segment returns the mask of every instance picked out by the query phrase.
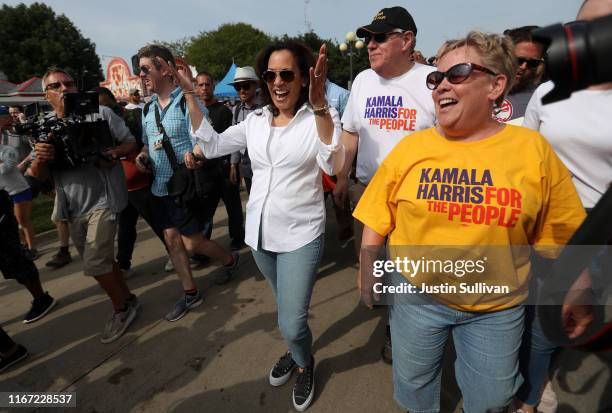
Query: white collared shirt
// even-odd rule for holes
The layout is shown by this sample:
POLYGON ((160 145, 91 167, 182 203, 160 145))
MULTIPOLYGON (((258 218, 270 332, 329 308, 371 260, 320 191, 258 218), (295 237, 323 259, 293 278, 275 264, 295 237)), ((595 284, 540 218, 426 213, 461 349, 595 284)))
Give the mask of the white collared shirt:
POLYGON ((192 135, 208 158, 219 157, 247 147, 253 171, 253 183, 246 209, 246 229, 245 242, 256 251, 261 232, 262 249, 275 252, 287 252, 295 250, 307 244, 325 231, 325 210, 321 171, 333 176, 341 170, 344 160, 344 148, 340 142, 341 126, 339 117, 334 108, 330 109, 335 127, 331 145, 326 145, 319 139, 314 115, 310 106, 303 105, 286 127, 276 129, 272 134, 272 112, 267 108, 259 109, 248 115, 244 121, 227 129, 221 134, 217 134, 205 119, 192 135))

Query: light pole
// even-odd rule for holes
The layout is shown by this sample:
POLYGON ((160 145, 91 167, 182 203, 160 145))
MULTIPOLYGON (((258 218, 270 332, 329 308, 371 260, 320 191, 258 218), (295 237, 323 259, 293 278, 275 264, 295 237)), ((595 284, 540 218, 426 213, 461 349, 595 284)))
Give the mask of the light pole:
POLYGON ((355 32, 348 32, 345 37, 348 43, 341 43, 339 46, 340 51, 344 54, 349 55, 349 61, 350 75, 349 80, 347 85, 349 90, 351 89, 353 77, 353 66, 352 61, 353 55, 357 54, 359 49, 362 49, 364 46, 364 42, 357 39, 355 32), (358 50, 353 52, 353 47, 358 50))

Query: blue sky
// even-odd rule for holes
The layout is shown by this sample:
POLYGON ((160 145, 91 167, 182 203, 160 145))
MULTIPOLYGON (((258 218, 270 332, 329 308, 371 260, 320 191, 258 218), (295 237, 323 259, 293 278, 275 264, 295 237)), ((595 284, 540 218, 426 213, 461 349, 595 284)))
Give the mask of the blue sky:
MULTIPOLYGON (((370 22, 375 13, 382 8, 397 5, 404 6, 413 16, 418 27, 417 46, 426 57, 434 54, 440 44, 445 40, 463 35, 473 28, 491 32, 500 32, 507 28, 530 24, 545 25, 573 20, 583 0, 515 0, 502 2, 486 0, 397 1, 333 0, 178 0, 174 2, 155 0, 117 1, 56 0, 43 2, 72 20, 85 36, 93 41, 104 68, 109 56, 120 56, 127 60, 141 46, 153 40, 164 40, 169 41, 216 29, 221 23, 246 22, 271 35, 298 34, 306 31, 305 10, 313 30, 322 37, 343 40, 346 33, 370 22)), ((21 2, 29 4, 34 1, 4 1, 4 4, 15 5, 21 2)))

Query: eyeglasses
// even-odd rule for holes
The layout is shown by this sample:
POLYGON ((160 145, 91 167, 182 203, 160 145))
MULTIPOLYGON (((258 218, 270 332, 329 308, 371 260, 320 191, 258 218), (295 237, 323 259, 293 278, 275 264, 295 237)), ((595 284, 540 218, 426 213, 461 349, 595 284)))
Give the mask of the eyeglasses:
MULTIPOLYGON (((240 92, 242 90, 248 91, 251 87, 251 83, 249 82, 244 82, 242 83, 238 83, 233 85, 233 86, 237 92, 240 92)), ((281 77, 282 79, 282 75, 281 73, 281 77)))
POLYGON ((494 76, 497 74, 485 67, 472 63, 461 63, 451 67, 450 69, 445 72, 436 71, 429 73, 426 79, 426 85, 431 90, 435 90, 443 80, 446 77, 451 84, 458 84, 464 82, 471 74, 474 70, 483 72, 494 76))
POLYGON ((46 85, 45 90, 53 90, 55 91, 60 89, 62 85, 66 88, 70 89, 75 87, 75 82, 71 80, 72 81, 63 81, 50 83, 46 85))
POLYGON ((263 80, 268 83, 273 83, 276 79, 278 75, 283 81, 288 83, 293 81, 295 78, 295 73, 290 70, 282 70, 276 71, 270 70, 266 70, 262 75, 263 80))
POLYGON ((526 63, 527 68, 532 69, 534 69, 538 67, 544 61, 541 59, 532 59, 521 57, 517 57, 518 62, 519 66, 521 66, 526 63))
POLYGON ((364 35, 364 42, 367 46, 369 44, 371 40, 373 40, 377 43, 380 44, 384 43, 388 40, 390 36, 405 33, 405 31, 392 31, 394 32, 382 33, 368 33, 364 35))

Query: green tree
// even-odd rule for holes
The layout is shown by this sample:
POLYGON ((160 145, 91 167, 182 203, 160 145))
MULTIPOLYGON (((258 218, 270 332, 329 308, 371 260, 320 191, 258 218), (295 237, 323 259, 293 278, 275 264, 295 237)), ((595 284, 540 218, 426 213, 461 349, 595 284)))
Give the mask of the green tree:
POLYGON ((83 36, 71 21, 63 14, 58 16, 49 6, 39 3, 34 3, 28 7, 23 3, 13 7, 4 4, 0 10, 0 37, 2 44, 0 51, 0 70, 4 72, 11 82, 18 83, 26 80, 33 76, 42 76, 48 67, 56 66, 66 70, 74 76, 77 81, 87 89, 97 85, 103 78, 100 62, 95 50, 95 44, 83 36))
POLYGON ((200 71, 205 70, 212 74, 214 79, 219 80, 223 77, 233 62, 239 66, 249 65, 254 66, 257 53, 271 42, 270 36, 248 24, 242 23, 234 24, 223 24, 213 31, 201 33, 195 37, 187 48, 187 61, 190 65, 194 65, 200 71))
MULTIPOLYGON (((295 37, 284 36, 280 39, 294 39, 302 41, 306 44, 317 54, 320 47, 323 43, 326 43, 327 54, 328 58, 328 78, 333 82, 345 88, 347 87, 350 74, 349 56, 340 52, 339 45, 335 40, 329 39, 323 39, 313 32, 308 32, 295 37)), ((353 77, 363 70, 370 68, 366 49, 359 50, 353 49, 354 53, 353 58, 353 77)))

